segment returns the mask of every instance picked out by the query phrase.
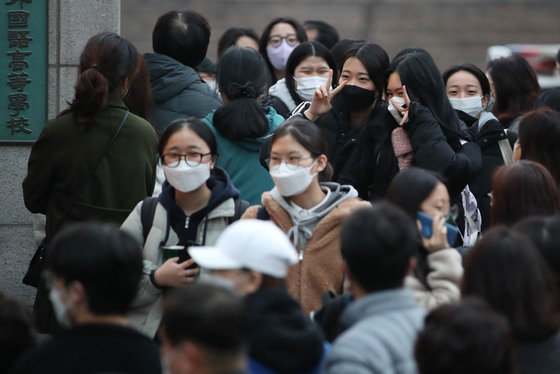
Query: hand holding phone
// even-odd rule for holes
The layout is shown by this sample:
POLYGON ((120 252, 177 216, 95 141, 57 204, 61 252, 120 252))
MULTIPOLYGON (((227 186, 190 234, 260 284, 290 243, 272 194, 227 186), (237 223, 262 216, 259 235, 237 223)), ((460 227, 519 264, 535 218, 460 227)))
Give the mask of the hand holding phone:
POLYGON ((430 252, 436 251, 442 249, 449 248, 454 244, 458 234, 458 230, 457 227, 446 223, 443 216, 438 216, 435 220, 430 216, 422 212, 418 212, 418 220, 421 226, 420 230, 423 246, 430 252))

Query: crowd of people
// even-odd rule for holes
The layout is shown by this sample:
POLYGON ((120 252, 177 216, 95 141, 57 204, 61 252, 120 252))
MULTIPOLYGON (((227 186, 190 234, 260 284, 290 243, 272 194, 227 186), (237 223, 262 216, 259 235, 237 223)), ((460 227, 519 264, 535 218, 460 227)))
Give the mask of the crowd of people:
POLYGON ((32 148, 23 189, 26 208, 46 216, 46 255, 35 259, 43 268, 32 313, 11 297, 0 294, 0 371, 18 373, 309 373, 532 374, 560 372, 560 117, 560 87, 541 93, 535 72, 524 58, 515 55, 490 61, 484 70, 467 62, 439 71, 429 51, 410 46, 391 58, 381 45, 358 39, 340 39, 337 30, 324 22, 278 18, 271 21, 259 36, 251 28, 231 27, 219 39, 216 63, 206 58, 210 35, 209 21, 195 11, 171 11, 159 16, 152 33, 153 53, 140 54, 132 44, 113 32, 92 36, 81 53, 75 95, 68 109, 47 123, 32 148), (52 335, 39 343, 36 332, 52 335))

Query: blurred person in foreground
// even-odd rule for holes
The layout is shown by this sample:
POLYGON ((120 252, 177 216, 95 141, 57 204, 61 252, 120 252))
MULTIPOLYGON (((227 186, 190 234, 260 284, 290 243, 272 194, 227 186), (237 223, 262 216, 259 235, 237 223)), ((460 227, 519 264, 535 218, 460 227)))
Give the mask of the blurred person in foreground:
POLYGON ((196 283, 175 290, 165 301, 162 320, 159 333, 162 344, 161 350, 164 372, 174 374, 241 374, 246 373, 246 353, 248 330, 246 312, 242 300, 231 291, 221 286, 205 283, 196 283))
POLYGON ((324 373, 387 373, 412 374, 417 372, 413 354, 413 347, 418 331, 422 328, 425 312, 419 308, 412 292, 403 288, 404 278, 414 265, 413 259, 417 244, 417 230, 413 221, 404 211, 389 203, 381 202, 370 208, 359 209, 350 215, 342 225, 340 239, 345 271, 350 283, 350 289, 355 301, 343 312, 341 321, 346 331, 336 339, 327 356, 324 373))
POLYGON ((55 238, 47 255, 45 277, 50 299, 58 322, 67 329, 22 356, 12 373, 95 373, 122 372, 154 374, 162 371, 156 343, 126 325, 126 313, 136 292, 142 271, 142 259, 140 247, 132 237, 110 224, 80 223, 63 230, 55 238))

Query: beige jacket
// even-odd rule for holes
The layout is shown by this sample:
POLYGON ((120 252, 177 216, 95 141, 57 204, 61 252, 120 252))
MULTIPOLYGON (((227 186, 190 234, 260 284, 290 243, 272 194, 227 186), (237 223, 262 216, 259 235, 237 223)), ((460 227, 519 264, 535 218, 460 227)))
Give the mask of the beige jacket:
MULTIPOLYGON (((339 235, 342 220, 354 210, 359 208, 372 206, 368 203, 358 198, 351 198, 342 202, 322 219, 313 230, 312 235, 302 252, 301 248, 297 247, 298 253, 303 253, 299 263, 290 268, 287 276, 288 292, 302 305, 303 311, 307 313, 322 308, 321 294, 326 291, 331 291, 336 294, 342 293, 343 287, 343 260, 340 252, 339 235)), ((273 222, 286 233, 294 225, 289 215, 273 198, 269 192, 265 192, 262 196, 262 202, 273 222)), ((242 219, 256 219, 259 206, 252 206, 243 214, 242 219)))
POLYGON ((462 259, 458 251, 453 248, 433 252, 428 255, 428 264, 431 269, 426 280, 431 289, 429 290, 416 278, 412 276, 407 276, 405 280, 405 286, 412 290, 419 306, 429 311, 439 306, 450 303, 458 302, 461 296, 460 285, 463 275, 462 259))

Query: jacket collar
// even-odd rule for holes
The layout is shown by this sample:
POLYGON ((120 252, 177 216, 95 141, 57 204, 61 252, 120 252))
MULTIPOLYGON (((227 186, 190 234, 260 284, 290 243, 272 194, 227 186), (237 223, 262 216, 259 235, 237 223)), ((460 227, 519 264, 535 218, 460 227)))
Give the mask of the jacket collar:
POLYGON ((127 107, 124 103, 122 99, 119 94, 113 93, 109 93, 107 97, 107 106, 114 107, 122 108, 123 109, 127 109, 127 107))
POLYGON ((344 312, 341 321, 343 326, 347 328, 365 318, 376 315, 382 315, 393 312, 414 309, 418 309, 417 303, 411 291, 403 288, 387 290, 372 293, 357 300, 350 304, 344 312))

